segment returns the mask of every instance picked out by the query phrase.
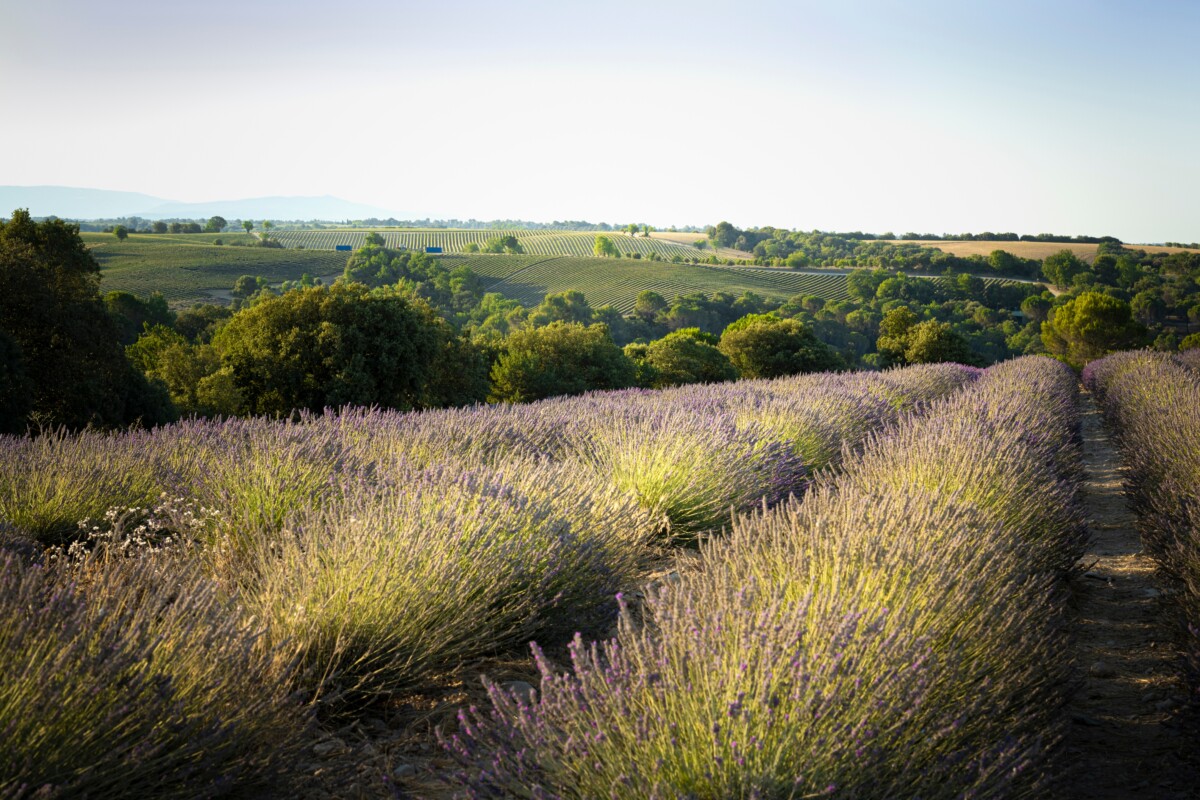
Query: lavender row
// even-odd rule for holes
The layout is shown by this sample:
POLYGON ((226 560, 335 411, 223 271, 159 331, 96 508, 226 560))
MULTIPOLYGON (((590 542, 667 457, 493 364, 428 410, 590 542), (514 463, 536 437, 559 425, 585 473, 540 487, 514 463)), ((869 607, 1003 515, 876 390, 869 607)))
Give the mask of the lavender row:
POLYGON ((489 684, 490 707, 466 709, 443 743, 460 766, 453 779, 463 797, 583 798, 788 797, 1005 797, 1046 790, 1046 756, 1058 739, 1070 673, 1060 631, 1060 579, 1081 552, 1084 534, 1076 493, 1078 446, 1075 378, 1069 369, 1049 359, 1029 358, 992 368, 973 386, 868 441, 863 452, 848 458, 841 473, 828 473, 804 499, 738 518, 729 537, 704 544, 699 569, 682 569, 680 582, 653 589, 641 608, 625 607, 617 638, 597 643, 575 638, 569 667, 553 664, 534 646, 542 677, 539 697, 531 703, 489 684))
MULTIPOLYGON (((1090 364, 1084 371, 1084 383, 1101 401, 1104 413, 1116 432, 1129 473, 1127 490, 1138 517, 1144 542, 1168 574, 1176 578, 1181 588, 1180 603, 1189 631, 1186 653, 1190 663, 1194 699, 1200 701, 1200 445, 1200 371, 1190 368, 1186 359, 1147 351, 1117 353, 1090 364)), ((1200 364, 1194 357, 1190 364, 1200 364)))

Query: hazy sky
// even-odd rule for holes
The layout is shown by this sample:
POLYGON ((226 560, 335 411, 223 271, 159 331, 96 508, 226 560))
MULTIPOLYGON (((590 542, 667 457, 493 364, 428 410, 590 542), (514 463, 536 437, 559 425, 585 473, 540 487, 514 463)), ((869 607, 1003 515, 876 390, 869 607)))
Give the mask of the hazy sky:
POLYGON ((335 195, 406 215, 645 222, 662 227, 730 220, 736 224, 883 232, 1001 231, 1112 234, 1129 241, 1200 240, 1200 2, 1000 1, 658 2, 315 0, 102 3, 79 0, 0 0, 0 184, 50 184, 136 191, 187 202, 267 195, 335 195))

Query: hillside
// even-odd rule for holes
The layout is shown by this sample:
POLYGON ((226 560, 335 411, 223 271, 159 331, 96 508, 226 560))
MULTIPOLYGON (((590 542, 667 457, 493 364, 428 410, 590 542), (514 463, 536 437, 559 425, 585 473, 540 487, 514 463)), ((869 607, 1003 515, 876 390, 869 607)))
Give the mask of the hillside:
MULTIPOLYGON (((592 256, 597 233, 584 231, 467 229, 370 229, 339 228, 319 230, 282 230, 271 236, 289 248, 333 250, 336 246, 346 246, 356 249, 362 246, 368 233, 377 232, 384 238, 387 247, 398 249, 422 249, 439 246, 447 254, 463 254, 468 244, 484 245, 487 241, 503 235, 514 235, 526 254, 544 256, 592 256)), ((677 256, 683 260, 706 259, 712 255, 711 251, 695 248, 689 241, 705 238, 699 234, 688 234, 691 238, 687 243, 659 238, 633 237, 623 233, 609 232, 598 235, 608 236, 622 254, 637 254, 644 258, 654 254, 665 261, 677 256)), ((739 253, 737 258, 748 258, 747 254, 739 253)))

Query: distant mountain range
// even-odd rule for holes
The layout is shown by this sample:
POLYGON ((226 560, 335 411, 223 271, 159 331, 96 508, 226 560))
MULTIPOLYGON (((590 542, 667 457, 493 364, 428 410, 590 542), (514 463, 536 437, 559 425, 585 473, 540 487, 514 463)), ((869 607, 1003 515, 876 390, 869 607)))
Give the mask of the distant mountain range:
POLYGON ((279 196, 193 203, 178 202, 139 193, 56 186, 0 186, 0 216, 7 217, 12 210, 26 207, 34 217, 54 216, 77 220, 110 219, 136 216, 148 219, 203 219, 217 214, 229 219, 316 220, 336 221, 375 218, 417 218, 411 214, 404 215, 376 207, 352 202, 333 196, 279 196))

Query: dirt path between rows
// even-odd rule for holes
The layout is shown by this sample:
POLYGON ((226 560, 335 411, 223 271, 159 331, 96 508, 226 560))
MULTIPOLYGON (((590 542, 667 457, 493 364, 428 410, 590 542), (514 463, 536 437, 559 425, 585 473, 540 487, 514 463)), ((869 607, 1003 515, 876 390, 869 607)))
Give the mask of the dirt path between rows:
POLYGON ((1083 452, 1086 471, 1085 504, 1092 540, 1082 564, 1088 569, 1073 581, 1071 623, 1075 637, 1075 657, 1084 682, 1071 707, 1072 723, 1065 745, 1068 763, 1072 770, 1069 795, 1083 799, 1151 798, 1168 800, 1196 797, 1200 787, 1194 767, 1184 762, 1188 744, 1175 716, 1186 695, 1177 677, 1178 651, 1173 645, 1174 628, 1154 562, 1143 550, 1134 515, 1123 498, 1121 456, 1104 428, 1101 416, 1090 394, 1081 396, 1083 452))

